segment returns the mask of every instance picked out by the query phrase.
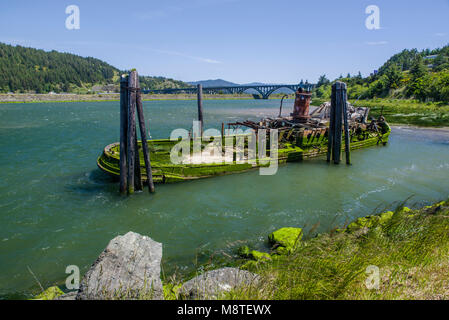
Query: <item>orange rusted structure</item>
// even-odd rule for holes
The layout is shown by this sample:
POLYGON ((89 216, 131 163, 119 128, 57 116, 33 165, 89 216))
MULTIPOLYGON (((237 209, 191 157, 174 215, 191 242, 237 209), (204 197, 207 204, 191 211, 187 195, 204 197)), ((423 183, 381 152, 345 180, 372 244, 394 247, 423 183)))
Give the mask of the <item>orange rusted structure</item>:
POLYGON ((306 91, 301 88, 299 88, 296 92, 296 96, 294 104, 293 113, 290 115, 293 117, 293 121, 298 122, 306 122, 309 118, 310 120, 309 109, 311 98, 311 92, 306 91))

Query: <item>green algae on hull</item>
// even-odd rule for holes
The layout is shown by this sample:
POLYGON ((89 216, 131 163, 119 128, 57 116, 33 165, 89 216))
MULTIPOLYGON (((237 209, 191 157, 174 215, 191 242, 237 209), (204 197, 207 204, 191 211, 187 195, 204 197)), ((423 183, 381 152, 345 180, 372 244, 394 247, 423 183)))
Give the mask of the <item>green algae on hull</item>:
MULTIPOLYGON (((217 163, 189 163, 173 164, 170 159, 170 153, 172 149, 180 140, 159 139, 157 140, 148 140, 153 178, 154 183, 171 183, 242 172, 261 167, 268 166, 272 160, 268 157, 245 162, 234 161, 237 153, 233 150, 233 161, 225 161, 217 163)), ((283 164, 289 162, 295 162, 324 155, 327 153, 327 132, 324 128, 318 133, 298 135, 294 137, 288 136, 288 141, 279 142, 278 155, 278 163, 283 164)), ((381 132, 366 131, 352 134, 350 149, 354 150, 377 145, 385 145, 388 141, 391 130, 390 126, 385 122, 381 132)), ((119 164, 119 142, 106 146, 97 161, 98 168, 114 177, 119 177, 120 173, 119 164)), ((142 180, 146 182, 146 172, 141 142, 138 142, 142 180)), ((203 149, 212 142, 201 142, 201 148, 203 149)), ((225 141, 229 136, 222 137, 223 146, 225 141)), ((342 145, 342 152, 345 146, 343 138, 342 145)), ((283 139, 281 132, 279 140, 283 139)), ((232 136, 235 142, 237 136, 232 136)), ((247 151, 247 145, 245 145, 245 154, 247 151)), ((270 154, 269 149, 266 154, 270 154)))

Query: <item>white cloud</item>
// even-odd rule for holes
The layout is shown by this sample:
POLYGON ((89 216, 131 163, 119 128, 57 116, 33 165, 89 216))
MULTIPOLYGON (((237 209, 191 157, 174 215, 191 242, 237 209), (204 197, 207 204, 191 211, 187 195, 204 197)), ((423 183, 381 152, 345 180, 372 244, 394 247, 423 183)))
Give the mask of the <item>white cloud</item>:
POLYGON ((151 20, 161 18, 165 18, 169 16, 174 13, 179 12, 183 10, 183 8, 178 6, 168 6, 161 9, 157 9, 148 11, 144 11, 136 13, 135 15, 138 19, 143 20, 151 20))
POLYGON ((167 13, 165 11, 161 10, 153 10, 155 11, 141 12, 136 14, 136 17, 142 20, 151 20, 157 18, 162 18, 167 17, 167 13))
POLYGON ((388 44, 388 41, 377 41, 375 42, 365 42, 365 44, 372 46, 384 45, 388 44))
POLYGON ((439 33, 435 33, 434 36, 441 37, 443 37, 447 35, 448 34, 444 33, 438 32, 439 33))
POLYGON ((160 50, 155 49, 151 49, 152 51, 165 54, 178 56, 187 58, 198 61, 206 63, 215 64, 221 64, 222 62, 217 60, 195 56, 193 56, 186 54, 174 51, 160 50))

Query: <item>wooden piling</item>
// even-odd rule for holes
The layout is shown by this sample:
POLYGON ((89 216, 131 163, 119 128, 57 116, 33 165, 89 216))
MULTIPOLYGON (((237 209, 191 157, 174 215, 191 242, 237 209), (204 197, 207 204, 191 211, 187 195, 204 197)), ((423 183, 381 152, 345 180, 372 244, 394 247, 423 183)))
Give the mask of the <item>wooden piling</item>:
POLYGON ((331 162, 329 161, 333 158, 333 154, 335 127, 335 107, 334 109, 335 103, 335 91, 333 90, 332 89, 331 96, 330 118, 329 122, 328 139, 328 141, 327 162, 331 162))
POLYGON ((136 191, 142 191, 143 189, 143 185, 141 175, 140 156, 138 145, 137 134, 137 130, 135 126, 134 136, 135 156, 135 162, 134 181, 135 185, 134 186, 136 191))
MULTIPOLYGON (((143 190, 143 186, 141 174, 140 158, 140 154, 138 146, 137 131, 137 125, 135 125, 134 128, 134 134, 135 156, 135 169, 134 173, 135 185, 135 190, 139 191, 143 190)), ((136 79, 134 84, 133 87, 135 91, 135 98, 136 96, 135 105, 135 111, 136 109, 139 114, 138 110, 137 103, 137 98, 140 93, 140 88, 139 79, 137 71, 135 71, 136 75, 136 79)))
POLYGON ((327 161, 333 160, 335 164, 339 164, 341 159, 342 139, 342 121, 344 125, 346 163, 351 164, 350 153, 350 138, 348 118, 347 91, 347 87, 345 83, 338 81, 332 85, 330 115, 330 119, 328 135, 328 144, 327 161))
MULTIPOLYGON (((149 189, 149 192, 154 193, 155 189, 153 180, 149 149, 146 134, 145 122, 143 112, 143 107, 140 90, 137 93, 137 111, 140 131, 141 137, 143 154, 144 158, 146 171, 147 181, 149 189)), ((136 84, 139 86, 139 83, 136 84)))
POLYGON ((128 83, 128 76, 122 75, 120 82, 120 193, 124 194, 127 190, 127 146, 128 106, 128 89, 127 91, 128 83))
POLYGON ((346 84, 344 84, 344 88, 341 92, 341 97, 343 109, 344 128, 345 146, 345 152, 346 164, 351 164, 350 147, 350 136, 348 118, 348 108, 347 97, 346 84))
POLYGON ((222 151, 224 154, 225 150, 225 139, 224 128, 224 124, 222 121, 221 130, 221 143, 222 141, 221 145, 222 151))
POLYGON ((198 120, 200 123, 200 135, 202 138, 203 132, 203 99, 202 86, 203 85, 199 84, 197 86, 197 94, 198 112, 198 120))
POLYGON ((128 88, 129 97, 128 100, 128 125, 127 148, 128 170, 127 174, 128 178, 128 193, 130 194, 134 193, 135 183, 135 131, 136 133, 135 124, 136 96, 136 92, 135 88, 137 81, 137 71, 131 71, 129 75, 128 88))
POLYGON ((332 87, 332 91, 334 91, 334 98, 333 102, 335 102, 333 107, 335 115, 334 118, 334 128, 333 151, 333 160, 335 164, 340 164, 341 154, 342 130, 342 124, 343 104, 341 94, 342 86, 347 87, 344 83, 337 81, 332 87))

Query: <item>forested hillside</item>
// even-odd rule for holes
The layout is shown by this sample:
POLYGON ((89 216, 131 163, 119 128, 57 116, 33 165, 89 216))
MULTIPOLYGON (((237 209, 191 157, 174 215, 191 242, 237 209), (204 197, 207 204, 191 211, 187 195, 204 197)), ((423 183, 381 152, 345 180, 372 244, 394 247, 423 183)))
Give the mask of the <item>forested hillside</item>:
MULTIPOLYGON (((409 50, 405 50, 393 56, 385 63, 380 67, 377 73, 364 78, 359 74, 353 78, 351 75, 337 79, 348 83, 348 93, 349 99, 356 99, 387 98, 413 98, 425 102, 429 101, 440 102, 449 102, 449 45, 442 48, 431 50, 424 50, 420 52, 415 49, 409 50)), ((324 75, 319 78, 315 94, 319 98, 329 98, 331 90, 331 83, 324 75)))
MULTIPOLYGON (((98 86, 112 84, 118 89, 118 85, 119 75, 123 72, 118 69, 98 59, 90 57, 83 57, 72 54, 53 51, 47 52, 47 51, 19 46, 14 46, 0 43, 0 93, 15 92, 15 93, 26 92, 47 93, 52 91, 57 92, 89 93, 94 85, 98 86)), ((142 87, 147 87, 153 89, 172 88, 189 86, 183 82, 161 77, 154 77, 142 76, 140 79, 142 87)))
POLYGON ((191 85, 181 81, 168 78, 160 77, 140 76, 140 86, 143 88, 157 89, 176 88, 182 88, 191 87, 191 85))

